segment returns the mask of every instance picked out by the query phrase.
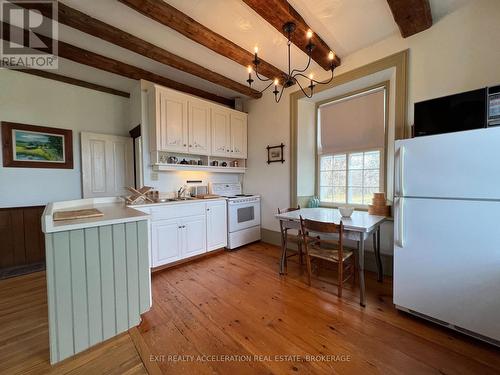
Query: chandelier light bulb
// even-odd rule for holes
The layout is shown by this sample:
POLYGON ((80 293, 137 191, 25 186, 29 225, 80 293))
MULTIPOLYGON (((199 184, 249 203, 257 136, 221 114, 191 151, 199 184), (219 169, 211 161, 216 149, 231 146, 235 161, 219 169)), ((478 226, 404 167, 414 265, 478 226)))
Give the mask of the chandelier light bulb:
POLYGON ((258 46, 255 46, 254 49, 254 53, 257 54, 258 52, 258 46))
POLYGON ((252 70, 252 66, 251 68, 250 64, 247 68, 248 73, 251 74, 252 70))
POLYGON ((314 75, 312 74, 314 73, 310 73, 309 76, 310 80, 313 80, 314 75))
POLYGON ((279 80, 276 78, 274 81, 274 85, 277 86, 279 84, 279 80))
POLYGON ((332 61, 333 61, 334 57, 334 54, 331 50, 328 55, 328 59, 332 61))
POLYGON ((313 34, 312 30, 309 29, 306 34, 307 38, 307 39, 311 39, 313 35, 313 34))

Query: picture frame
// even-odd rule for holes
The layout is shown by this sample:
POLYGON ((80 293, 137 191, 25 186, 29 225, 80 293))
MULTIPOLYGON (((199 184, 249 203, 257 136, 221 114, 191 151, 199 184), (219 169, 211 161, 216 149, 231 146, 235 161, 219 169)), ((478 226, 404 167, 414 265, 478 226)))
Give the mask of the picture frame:
POLYGON ((1 124, 3 163, 3 167, 28 168, 44 168, 73 169, 73 145, 72 130, 16 123, 2 121, 1 124))
POLYGON ((285 145, 282 142, 280 145, 274 146, 267 146, 268 158, 267 162, 268 164, 276 162, 279 162, 284 163, 284 159, 283 150, 285 145))

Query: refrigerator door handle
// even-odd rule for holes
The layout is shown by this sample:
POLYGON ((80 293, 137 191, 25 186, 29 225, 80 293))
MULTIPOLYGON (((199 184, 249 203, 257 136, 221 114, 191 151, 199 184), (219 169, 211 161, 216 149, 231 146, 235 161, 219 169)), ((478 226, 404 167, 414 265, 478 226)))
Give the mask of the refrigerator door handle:
POLYGON ((395 218, 396 222, 396 236, 395 241, 396 245, 400 248, 404 248, 404 198, 402 197, 397 197, 395 201, 396 205, 396 213, 397 213, 395 218))
POLYGON ((396 190, 396 194, 399 196, 404 196, 404 166, 405 152, 405 148, 404 146, 400 146, 398 154, 399 167, 398 172, 398 185, 396 190))

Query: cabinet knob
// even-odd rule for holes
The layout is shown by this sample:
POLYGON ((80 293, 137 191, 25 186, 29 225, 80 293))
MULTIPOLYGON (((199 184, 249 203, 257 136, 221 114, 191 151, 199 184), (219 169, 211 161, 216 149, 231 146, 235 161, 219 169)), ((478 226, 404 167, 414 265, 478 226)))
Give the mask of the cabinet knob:
POLYGON ((228 150, 227 148, 227 152, 230 152, 229 148, 228 150))
POLYGON ((186 144, 182 145, 185 147, 186 147, 186 144))
POLYGON ((189 147, 192 147, 192 145, 189 145, 189 147))

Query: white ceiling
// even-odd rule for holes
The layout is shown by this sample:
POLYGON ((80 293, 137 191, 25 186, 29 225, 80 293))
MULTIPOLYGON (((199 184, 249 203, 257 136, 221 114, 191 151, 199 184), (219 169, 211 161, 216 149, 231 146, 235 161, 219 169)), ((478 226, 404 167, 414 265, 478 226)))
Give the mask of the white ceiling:
MULTIPOLYGON (((355 51, 386 38, 390 35, 399 32, 388 6, 386 0, 288 0, 307 22, 341 58, 355 51)), ((62 0, 65 4, 150 42, 169 51, 241 83, 246 84, 247 74, 244 67, 194 42, 180 34, 144 16, 115 0, 62 0)), ((254 46, 259 46, 259 56, 282 70, 286 70, 286 38, 240 0, 165 0, 170 4, 199 22, 249 51, 253 51, 254 46)), ((241 94, 156 62, 127 50, 60 24, 59 36, 61 40, 77 46, 136 66, 203 90, 227 97, 241 96, 241 94)), ((63 60, 61 64, 61 73, 92 82, 127 91, 132 87, 134 81, 63 60)), ((431 0, 434 19, 438 20, 470 0, 431 0)), ((297 66, 307 63, 306 55, 293 46, 292 51, 292 65, 297 66)), ((313 62, 311 72, 318 72, 322 69, 313 62)))

